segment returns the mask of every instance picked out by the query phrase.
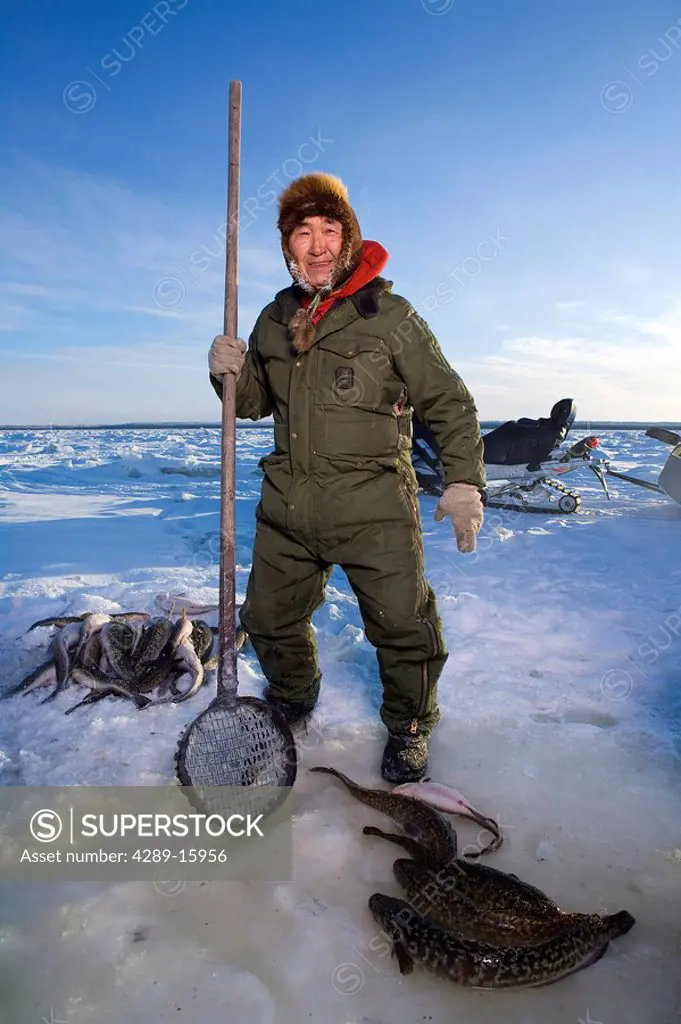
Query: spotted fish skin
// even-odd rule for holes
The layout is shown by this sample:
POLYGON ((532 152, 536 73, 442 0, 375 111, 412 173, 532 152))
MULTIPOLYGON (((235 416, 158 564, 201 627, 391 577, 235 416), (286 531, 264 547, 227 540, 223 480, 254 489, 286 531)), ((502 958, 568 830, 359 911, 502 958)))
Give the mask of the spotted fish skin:
POLYGON ((397 880, 407 896, 421 899, 423 912, 431 914, 446 927, 467 927, 471 936, 482 938, 482 928, 495 933, 532 934, 535 928, 539 934, 543 922, 552 922, 564 912, 541 890, 511 874, 486 865, 456 859, 441 867, 434 866, 429 857, 429 852, 422 844, 402 835, 384 832, 372 826, 366 826, 363 834, 377 836, 407 849, 414 859, 400 859, 394 862, 393 869, 397 880))
POLYGON ((497 883, 491 871, 487 876, 466 871, 471 866, 464 861, 462 873, 455 868, 435 871, 413 860, 399 859, 392 864, 395 877, 410 904, 420 913, 447 930, 456 932, 462 937, 492 944, 526 945, 551 938, 561 929, 573 924, 598 925, 601 915, 564 912, 548 899, 532 899, 529 886, 512 876, 503 876, 497 883))
POLYGON ((166 681, 173 672, 175 677, 179 676, 182 672, 176 668, 174 653, 166 653, 147 666, 142 673, 135 674, 134 690, 139 693, 148 693, 166 681))
POLYGON ((135 666, 132 653, 137 636, 133 627, 124 622, 112 621, 103 626, 101 632, 101 644, 107 658, 108 662, 116 676, 127 683, 132 684, 135 677, 135 666))
POLYGON ((153 663, 159 658, 171 635, 174 625, 166 618, 156 617, 148 622, 135 648, 134 662, 138 670, 153 663))
POLYGON ((553 983, 594 963, 603 956, 611 940, 627 933, 635 923, 635 919, 625 911, 586 922, 571 923, 560 929, 549 939, 522 947, 495 945, 465 939, 434 924, 416 912, 408 902, 375 892, 369 899, 369 909, 389 940, 402 974, 411 974, 415 964, 435 975, 471 988, 494 989, 537 987, 553 983))
MULTIPOLYGON (((56 616, 34 622, 28 631, 41 626, 58 626, 50 644, 50 658, 4 695, 8 697, 22 690, 26 692, 55 681, 54 689, 46 699, 52 701, 71 680, 93 689, 92 693, 68 712, 114 694, 132 699, 140 708, 154 703, 177 702, 191 698, 203 684, 206 673, 218 667, 218 660, 212 654, 217 628, 209 626, 203 619, 188 619, 186 606, 175 623, 168 617, 151 618, 148 613, 128 612, 117 613, 87 612, 72 616, 56 616), (169 701, 155 700, 142 696, 157 688, 160 694, 173 690, 169 701), (182 692, 175 684, 188 671, 191 676, 191 685, 182 692)), ((237 649, 248 637, 242 630, 237 637, 237 649)))
POLYGON ((339 779, 356 799, 368 806, 387 815, 408 832, 410 837, 418 839, 419 848, 425 851, 429 863, 432 867, 441 868, 455 861, 457 856, 457 836, 450 823, 436 810, 430 806, 405 796, 382 790, 373 790, 359 786, 344 774, 332 768, 321 766, 316 766, 308 769, 312 772, 322 772, 330 774, 339 779))
POLYGON ((203 665, 209 660, 213 645, 214 639, 213 629, 204 621, 200 619, 192 619, 192 624, 191 643, 203 665))
POLYGON ((188 689, 182 693, 172 689, 168 696, 161 696, 153 701, 153 705, 168 703, 179 703, 192 697, 203 684, 205 673, 204 667, 195 649, 188 639, 180 643, 170 658, 168 671, 176 667, 180 667, 180 672, 176 675, 176 679, 188 672, 192 676, 192 681, 188 689))

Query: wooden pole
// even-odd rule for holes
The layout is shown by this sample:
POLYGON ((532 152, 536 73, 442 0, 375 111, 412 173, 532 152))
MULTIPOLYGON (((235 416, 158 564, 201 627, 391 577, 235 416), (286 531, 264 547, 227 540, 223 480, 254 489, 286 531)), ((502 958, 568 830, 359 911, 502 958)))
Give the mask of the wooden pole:
MULTIPOLYGON (((226 372, 223 377, 222 412, 222 461, 221 484, 219 636, 218 693, 230 692, 235 696, 237 688, 237 658, 235 640, 235 496, 236 403, 235 396, 236 387, 234 374, 226 372)), ((224 335, 233 338, 238 337, 238 243, 242 85, 240 81, 231 80, 229 94, 228 179, 227 236, 225 280, 224 335)))

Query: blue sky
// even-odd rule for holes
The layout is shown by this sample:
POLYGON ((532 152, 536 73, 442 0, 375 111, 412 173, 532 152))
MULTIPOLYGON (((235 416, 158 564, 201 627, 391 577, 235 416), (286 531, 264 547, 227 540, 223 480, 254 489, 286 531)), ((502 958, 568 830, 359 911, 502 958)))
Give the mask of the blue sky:
POLYGON ((575 397, 580 418, 675 420, 681 416, 681 189, 678 102, 681 86, 681 8, 664 0, 646 5, 628 0, 398 0, 234 3, 221 0, 101 1, 29 0, 3 7, 0 166, 0 422, 77 423, 219 419, 219 405, 207 380, 206 352, 222 329, 228 80, 243 82, 239 328, 246 337, 258 312, 289 279, 280 253, 274 195, 302 170, 327 170, 345 179, 365 237, 379 240, 391 254, 385 274, 429 321, 449 359, 473 391, 482 419, 543 415, 560 396, 575 397))

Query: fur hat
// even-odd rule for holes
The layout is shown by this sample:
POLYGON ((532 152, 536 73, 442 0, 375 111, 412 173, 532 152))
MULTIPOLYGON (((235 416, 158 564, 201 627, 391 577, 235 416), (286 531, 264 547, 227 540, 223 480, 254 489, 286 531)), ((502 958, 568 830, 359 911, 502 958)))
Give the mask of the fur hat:
POLYGON ((311 316, 319 300, 348 278, 360 263, 362 252, 362 237, 357 217, 349 202, 347 188, 340 178, 324 172, 314 172, 300 177, 292 182, 279 197, 279 213, 277 225, 281 235, 282 252, 288 268, 295 281, 301 288, 310 293, 315 291, 302 275, 290 251, 288 243, 291 233, 307 216, 322 216, 339 221, 342 226, 342 247, 334 274, 329 284, 317 292, 308 311, 300 308, 289 323, 297 351, 305 351, 313 344, 315 331, 311 316))
MULTIPOLYGON (((349 202, 347 188, 340 178, 324 172, 315 172, 303 176, 293 181, 279 197, 279 207, 278 228, 281 233, 282 249, 285 260, 294 277, 296 273, 295 263, 288 247, 288 241, 294 228, 309 216, 322 216, 339 221, 342 225, 343 243, 335 279, 331 282, 334 287, 354 270, 361 257, 362 243, 361 231, 355 214, 349 202)), ((309 291, 311 287, 306 283, 304 287, 309 291)))

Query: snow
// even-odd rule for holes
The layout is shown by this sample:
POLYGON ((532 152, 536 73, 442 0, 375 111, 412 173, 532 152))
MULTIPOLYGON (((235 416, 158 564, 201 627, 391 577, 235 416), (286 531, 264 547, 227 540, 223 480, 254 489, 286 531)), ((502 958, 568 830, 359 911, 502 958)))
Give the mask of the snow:
MULTIPOLYGON (((433 521, 434 497, 421 497, 428 578, 438 595, 450 656, 439 689, 443 718, 432 740, 431 776, 462 791, 476 807, 500 820, 507 841, 487 862, 538 885, 568 910, 630 911, 638 922, 596 965, 555 985, 525 992, 473 993, 417 971, 405 978, 376 944, 378 929, 365 906, 372 891, 400 894, 390 871, 396 850, 361 834, 363 824, 386 822, 351 798, 336 780, 307 772, 313 764, 334 765, 365 785, 384 786, 377 772, 385 733, 377 715, 381 695, 373 650, 364 639, 357 604, 340 569, 333 570, 325 605, 314 615, 324 679, 319 709, 300 745, 293 879, 269 883, 179 882, 164 889, 149 882, 0 884, 0 1020, 18 1024, 54 1019, 74 1024, 154 1024, 193 1019, 205 1024, 299 1024, 307 1020, 343 1024, 433 1021, 579 1024, 672 1024, 681 1006, 679 909, 681 905, 681 805, 678 786, 681 749, 681 509, 663 496, 613 479, 608 502, 594 475, 567 478, 583 495, 582 514, 549 517, 488 510, 476 555, 458 555, 451 526, 433 521)), ((157 612, 156 595, 174 592, 200 604, 218 601, 219 432, 211 428, 0 431, 0 693, 44 659, 48 630, 24 631, 36 619, 88 610, 157 612)), ((0 703, 0 785, 164 785, 172 782, 175 739, 215 694, 212 678, 193 700, 138 713, 130 703, 108 700, 63 716, 79 696, 72 687, 44 707, 37 693, 0 703)), ((260 481, 257 460, 271 448, 271 430, 238 430, 237 493, 237 603, 245 594, 260 481)), ((616 468, 654 481, 669 450, 635 429, 603 432, 600 443, 617 456, 616 468)), ((239 662, 240 693, 261 694, 263 679, 250 647, 239 662)), ((455 818, 461 847, 477 841, 473 823, 455 818)))

